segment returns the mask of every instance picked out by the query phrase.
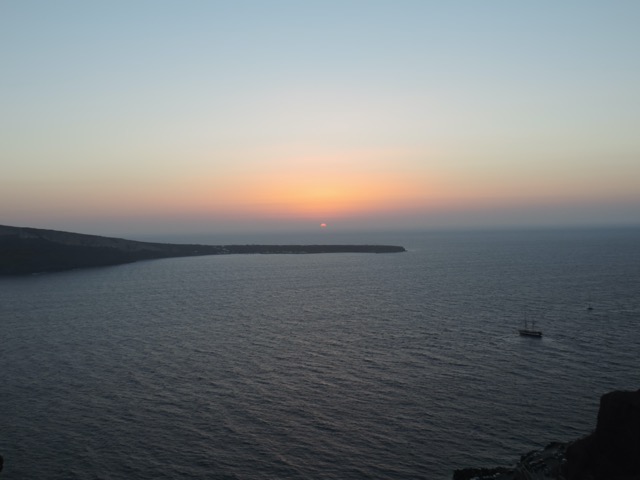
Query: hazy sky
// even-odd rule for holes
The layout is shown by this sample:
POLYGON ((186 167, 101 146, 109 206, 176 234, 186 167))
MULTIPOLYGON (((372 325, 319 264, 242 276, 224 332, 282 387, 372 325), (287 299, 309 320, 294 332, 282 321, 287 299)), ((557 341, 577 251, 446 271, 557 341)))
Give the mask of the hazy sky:
POLYGON ((122 235, 150 232, 198 231, 308 230, 326 222, 328 229, 426 228, 458 226, 640 224, 640 1, 593 1, 265 0, 243 1, 138 0, 69 1, 0 0, 0 224, 122 235))

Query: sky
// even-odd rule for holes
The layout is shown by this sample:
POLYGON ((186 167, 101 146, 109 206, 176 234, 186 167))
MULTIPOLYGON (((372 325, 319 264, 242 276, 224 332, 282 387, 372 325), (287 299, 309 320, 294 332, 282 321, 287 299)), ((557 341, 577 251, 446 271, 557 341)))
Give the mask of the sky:
POLYGON ((544 226, 640 225, 640 2, 633 0, 581 1, 279 0, 110 0, 98 1, 0 0, 0 224, 127 236, 151 233, 407 229, 544 226))

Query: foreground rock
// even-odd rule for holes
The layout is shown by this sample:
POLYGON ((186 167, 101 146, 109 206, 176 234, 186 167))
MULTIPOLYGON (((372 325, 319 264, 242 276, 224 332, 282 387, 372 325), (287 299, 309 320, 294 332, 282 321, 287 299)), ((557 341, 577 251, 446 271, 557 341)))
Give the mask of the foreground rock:
POLYGON ((640 479, 640 390, 634 392, 622 391, 616 391, 605 394, 601 397, 596 429, 592 434, 573 443, 567 450, 567 480, 576 480, 586 478, 593 478, 597 480, 623 480, 640 479))
POLYGON ((142 242, 106 237, 40 229, 5 226, 0 226, 0 275, 17 275, 121 264, 144 260, 174 257, 231 254, 301 254, 334 253, 388 253, 405 252, 404 247, 383 245, 189 245, 142 242))
POLYGON ((542 450, 529 452, 521 457, 519 462, 514 467, 508 468, 503 467, 489 468, 467 468, 454 471, 453 480, 512 480, 555 479, 564 479, 563 474, 566 462, 565 454, 568 443, 551 443, 542 450))
POLYGON ((534 480, 538 479, 573 480, 640 480, 640 390, 634 392, 626 391, 613 391, 602 396, 595 431, 588 436, 569 443, 552 443, 540 451, 535 451, 522 456, 519 462, 512 468, 475 469, 469 468, 454 471, 453 480, 534 480))

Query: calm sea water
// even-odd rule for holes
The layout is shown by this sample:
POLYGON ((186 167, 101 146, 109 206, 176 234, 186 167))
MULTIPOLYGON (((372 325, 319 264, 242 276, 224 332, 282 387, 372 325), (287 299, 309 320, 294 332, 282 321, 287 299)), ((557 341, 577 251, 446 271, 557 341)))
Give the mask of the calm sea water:
POLYGON ((250 255, 167 259, 120 266, 0 280, 0 452, 6 458, 3 478, 8 479, 448 479, 456 467, 510 465, 523 453, 552 441, 571 440, 594 428, 600 395, 612 389, 640 389, 640 230, 390 234, 353 240, 403 244, 410 250, 402 254, 250 255), (545 332, 543 340, 524 338, 514 333, 526 316, 545 332))

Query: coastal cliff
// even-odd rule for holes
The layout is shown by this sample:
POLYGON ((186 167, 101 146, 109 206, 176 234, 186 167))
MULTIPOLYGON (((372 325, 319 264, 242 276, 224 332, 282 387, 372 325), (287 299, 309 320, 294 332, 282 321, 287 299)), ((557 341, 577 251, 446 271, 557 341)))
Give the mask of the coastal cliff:
POLYGON ((175 257, 232 254, 306 254, 329 253, 393 253, 405 251, 404 247, 385 245, 216 245, 172 244, 145 242, 52 230, 6 226, 0 225, 0 275, 15 275, 48 272, 90 267, 114 265, 144 260, 175 257))
POLYGON ((635 391, 613 391, 601 396, 596 428, 592 433, 573 442, 548 444, 543 450, 531 452, 522 456, 517 464, 511 468, 500 467, 492 468, 467 468, 454 471, 453 480, 635 480, 640 480, 640 390, 635 391))

